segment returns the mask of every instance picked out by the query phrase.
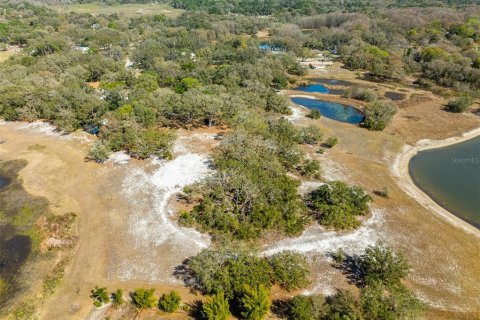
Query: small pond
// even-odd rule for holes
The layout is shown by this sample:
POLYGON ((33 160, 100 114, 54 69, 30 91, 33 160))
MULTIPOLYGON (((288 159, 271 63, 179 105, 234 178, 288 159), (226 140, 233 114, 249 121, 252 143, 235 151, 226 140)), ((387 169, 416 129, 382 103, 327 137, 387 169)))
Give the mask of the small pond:
POLYGON ((314 83, 316 84, 312 84, 300 86, 294 89, 294 90, 299 91, 315 93, 329 93, 330 91, 328 88, 323 85, 319 83, 314 83))
POLYGON ((317 99, 313 99, 300 97, 294 97, 290 99, 294 103, 305 107, 311 109, 316 109, 320 111, 322 115, 328 118, 343 122, 354 124, 360 124, 364 119, 364 115, 357 109, 353 107, 333 102, 323 101, 317 99))
POLYGON ((338 95, 342 95, 345 91, 341 89, 330 89, 328 88, 324 85, 320 83, 314 83, 312 84, 300 86, 294 89, 294 90, 299 91, 315 93, 330 94, 338 95))
POLYGON ((0 188, 2 188, 8 184, 9 182, 9 180, 7 178, 0 176, 0 188))
POLYGON ((267 43, 263 43, 258 46, 258 49, 265 51, 286 52, 286 48, 281 46, 275 45, 271 45, 267 43))
POLYGON ((410 174, 416 185, 426 193, 440 205, 480 229, 480 136, 473 139, 446 147, 422 151, 412 158, 409 164, 409 168, 410 174))

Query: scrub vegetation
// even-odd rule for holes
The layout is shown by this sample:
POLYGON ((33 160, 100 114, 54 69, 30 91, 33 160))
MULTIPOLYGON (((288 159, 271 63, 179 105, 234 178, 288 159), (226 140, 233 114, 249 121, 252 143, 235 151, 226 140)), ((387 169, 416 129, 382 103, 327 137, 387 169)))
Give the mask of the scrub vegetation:
MULTIPOLYGON (((289 98, 277 92, 303 80, 308 70, 304 62, 321 54, 342 63, 345 68, 356 71, 361 80, 390 83, 401 82, 455 97, 445 108, 452 112, 468 112, 480 93, 480 10, 473 0, 361 1, 306 0, 298 1, 274 0, 262 1, 240 0, 165 0, 155 4, 157 9, 143 15, 112 10, 126 2, 139 7, 143 1, 72 1, 71 10, 59 10, 54 1, 22 3, 4 2, 0 5, 0 48, 17 48, 16 52, 0 64, 0 116, 7 121, 47 121, 66 134, 83 129, 96 137, 86 159, 104 163, 113 152, 123 151, 137 159, 159 158, 168 160, 174 157, 174 143, 179 129, 216 128, 219 142, 210 155, 212 174, 199 183, 186 187, 180 198, 187 204, 178 215, 179 223, 211 235, 213 246, 189 258, 176 268, 175 274, 187 287, 208 297, 195 308, 182 302, 180 293, 173 291, 155 297, 155 289, 138 288, 125 297, 122 289, 111 292, 100 284, 91 291, 92 304, 98 308, 110 303, 115 308, 134 307, 138 312, 157 309, 169 314, 186 310, 205 319, 228 319, 231 315, 244 319, 264 319, 272 312, 289 319, 409 319, 416 318, 423 306, 403 282, 411 269, 405 258, 382 244, 368 247, 361 256, 350 256, 341 250, 335 256, 335 267, 341 270, 359 290, 341 291, 327 297, 297 295, 297 291, 309 287, 312 261, 300 253, 286 250, 267 257, 256 251, 238 248, 254 247, 263 241, 300 235, 308 226, 317 223, 333 232, 358 228, 370 212, 371 196, 359 186, 353 186, 341 181, 323 181, 322 176, 323 163, 307 154, 311 148, 323 153, 340 142, 335 136, 324 136, 320 111, 311 110, 307 125, 293 124, 289 98), (271 300, 271 288, 296 296, 279 304, 271 300), (302 180, 314 180, 316 188, 305 195, 298 193, 302 180), (88 9, 100 5, 106 8, 93 15, 88 9)), ((61 240, 62 246, 71 247, 76 243, 70 229, 75 214, 50 215, 44 202, 40 201, 2 210, 1 222, 29 241, 29 255, 55 250, 45 241, 50 237, 61 240)), ((397 105, 381 99, 369 86, 346 89, 344 98, 355 99, 364 106, 365 119, 360 130, 382 131, 387 128, 398 111, 397 105)), ((44 277, 42 298, 53 294, 62 283, 68 258, 61 258, 44 277)), ((35 308, 22 301, 9 313, 18 319, 35 315, 35 308)), ((14 281, 0 273, 0 293, 8 293, 14 281)), ((378 195, 388 201, 388 189, 378 195)))

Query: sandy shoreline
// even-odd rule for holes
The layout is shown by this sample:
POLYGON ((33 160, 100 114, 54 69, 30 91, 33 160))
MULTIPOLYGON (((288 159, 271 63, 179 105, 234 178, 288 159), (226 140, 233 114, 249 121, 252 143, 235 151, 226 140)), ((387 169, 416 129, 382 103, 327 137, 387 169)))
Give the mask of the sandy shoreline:
POLYGON ((405 145, 403 151, 396 159, 392 167, 393 174, 397 178, 397 182, 402 189, 410 196, 416 200, 417 202, 430 211, 434 212, 453 225, 480 238, 480 231, 475 227, 444 208, 437 203, 414 183, 409 171, 409 161, 419 152, 425 150, 439 148, 463 142, 474 138, 480 136, 480 128, 478 128, 464 133, 460 136, 452 137, 442 140, 432 140, 426 139, 420 140, 414 145, 416 146, 405 145))

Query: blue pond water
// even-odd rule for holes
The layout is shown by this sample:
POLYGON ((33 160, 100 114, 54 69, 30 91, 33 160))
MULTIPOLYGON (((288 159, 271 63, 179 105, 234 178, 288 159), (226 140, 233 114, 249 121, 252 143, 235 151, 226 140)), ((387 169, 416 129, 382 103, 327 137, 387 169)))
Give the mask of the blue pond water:
POLYGON ((287 50, 283 47, 275 45, 271 45, 267 43, 263 43, 258 46, 258 47, 260 50, 269 51, 285 51, 287 50))
POLYGON ((329 93, 330 91, 328 88, 323 85, 319 83, 314 83, 316 84, 312 84, 304 86, 300 86, 294 89, 297 91, 309 92, 316 93, 329 93))
POLYGON ((1 176, 0 177, 0 188, 4 187, 5 186, 9 183, 9 180, 8 179, 1 176))
POLYGON ((290 99, 294 103, 306 107, 310 109, 316 109, 320 111, 322 115, 328 118, 343 122, 354 124, 360 124, 364 119, 364 115, 360 111, 355 108, 337 103, 324 101, 313 99, 299 97, 295 97, 290 99))

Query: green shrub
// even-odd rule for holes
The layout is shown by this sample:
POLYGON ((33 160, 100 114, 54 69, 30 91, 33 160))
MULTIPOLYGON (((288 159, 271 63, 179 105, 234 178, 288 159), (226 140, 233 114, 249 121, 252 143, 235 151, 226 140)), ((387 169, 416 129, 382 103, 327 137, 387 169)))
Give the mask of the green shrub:
POLYGON ((327 148, 332 148, 338 143, 338 139, 335 137, 329 137, 322 145, 327 148))
POLYGON ((305 257, 301 254, 291 251, 283 251, 272 256, 269 260, 271 266, 272 266, 274 278, 274 282, 280 285, 284 289, 288 291, 303 288, 309 284, 308 278, 310 273, 309 267, 305 257))
POLYGON ((374 191, 375 194, 380 197, 385 198, 389 198, 389 193, 390 195, 389 189, 386 187, 385 186, 382 190, 378 190, 374 191))
POLYGON ((181 300, 181 298, 179 294, 175 291, 171 291, 171 292, 167 294, 163 294, 161 298, 159 300, 159 309, 165 312, 172 313, 176 311, 180 308, 181 300))
POLYGON ((360 320, 364 319, 362 313, 361 303, 355 297, 351 292, 339 290, 335 295, 326 298, 326 303, 325 314, 322 318, 322 320, 338 320, 342 319, 355 320, 360 320))
POLYGON ((354 87, 348 89, 344 92, 343 97, 348 98, 352 98, 358 100, 366 101, 369 102, 373 102, 377 100, 377 94, 372 90, 364 88, 358 87, 354 87))
POLYGON ((319 215, 319 219, 321 224, 339 229, 346 229, 358 227, 360 223, 355 217, 365 215, 369 212, 368 205, 371 198, 362 188, 355 186, 348 186, 343 182, 335 181, 326 183, 310 194, 309 200, 311 208, 319 215))
POLYGON ((229 305, 228 301, 225 297, 223 292, 218 292, 218 293, 206 299, 202 306, 202 313, 205 319, 210 320, 226 320, 230 317, 229 305))
POLYGON ((154 297, 154 293, 155 289, 151 288, 151 289, 138 288, 133 292, 132 297, 132 302, 134 306, 140 309, 146 309, 155 307, 157 303, 157 299, 154 297))
POLYGON ((423 309, 423 304, 416 298, 412 294, 407 288, 401 285, 389 290, 382 285, 377 283, 377 284, 368 286, 362 289, 361 294, 361 300, 364 317, 364 319, 416 319, 419 312, 423 309))
POLYGON ((316 109, 312 109, 307 116, 308 117, 312 119, 320 119, 322 115, 320 111, 316 109))
POLYGON ((254 286, 244 285, 243 295, 241 299, 241 314, 244 319, 251 320, 261 320, 265 318, 268 313, 270 309, 271 304, 269 291, 265 286, 261 285, 254 286))
POLYGON ((405 258, 401 254, 397 254, 391 250, 391 249, 380 244, 376 244, 375 246, 369 246, 361 257, 360 264, 364 281, 368 285, 373 285, 377 283, 380 283, 388 287, 396 286, 400 284, 401 279, 405 277, 409 272, 410 268, 405 258))
POLYGON ((453 100, 449 101, 447 105, 447 109, 451 112, 458 113, 464 112, 472 103, 472 98, 469 96, 463 96, 453 100))
POLYGON ((320 163, 318 160, 312 159, 309 159, 305 160, 301 169, 301 173, 303 176, 310 177, 318 177, 321 167, 320 168, 320 163))
POLYGON ((95 289, 91 290, 91 296, 89 296, 93 299, 93 303, 95 307, 100 307, 104 304, 108 303, 110 300, 107 288, 104 287, 100 288, 96 286, 95 289))
POLYGON ((370 130, 375 131, 380 131, 384 130, 387 125, 391 120, 395 114, 396 114, 397 110, 396 106, 390 103, 378 101, 368 105, 365 110, 365 119, 363 125, 370 130))
POLYGON ((123 290, 121 289, 117 289, 112 295, 112 303, 114 307, 118 307, 124 304, 125 302, 124 298, 123 297, 123 290))
POLYGON ((111 153, 111 149, 105 144, 101 142, 98 142, 93 145, 88 154, 88 158, 99 163, 102 163, 108 160, 109 156, 111 153))
POLYGON ((195 256, 188 260, 186 267, 194 282, 194 288, 201 291, 204 294, 215 294, 223 291, 227 299, 231 299, 236 296, 240 296, 245 284, 253 286, 262 285, 267 288, 271 288, 273 276, 273 271, 270 265, 266 259, 258 257, 251 253, 243 251, 233 251, 226 249, 205 249, 195 256))
POLYGON ((320 128, 316 126, 312 125, 309 126, 304 128, 303 127, 300 133, 301 141, 301 142, 305 144, 309 144, 313 145, 317 143, 322 137, 322 133, 320 128))
POLYGON ((314 314, 312 309, 313 309, 311 298, 306 296, 295 296, 290 302, 288 308, 288 319, 295 320, 314 320, 315 318, 314 314))

